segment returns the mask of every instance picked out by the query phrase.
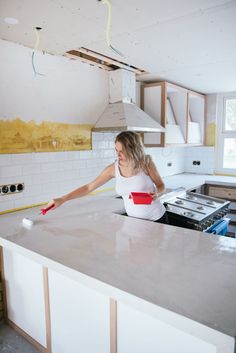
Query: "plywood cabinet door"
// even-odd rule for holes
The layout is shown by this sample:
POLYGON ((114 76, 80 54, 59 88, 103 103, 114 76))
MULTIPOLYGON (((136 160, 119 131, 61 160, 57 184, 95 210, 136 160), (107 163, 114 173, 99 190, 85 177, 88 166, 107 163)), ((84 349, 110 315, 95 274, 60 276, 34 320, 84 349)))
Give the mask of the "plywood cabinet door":
POLYGON ((236 188, 228 188, 213 186, 209 186, 208 188, 208 192, 209 196, 218 197, 223 199, 235 201, 236 199, 236 188))

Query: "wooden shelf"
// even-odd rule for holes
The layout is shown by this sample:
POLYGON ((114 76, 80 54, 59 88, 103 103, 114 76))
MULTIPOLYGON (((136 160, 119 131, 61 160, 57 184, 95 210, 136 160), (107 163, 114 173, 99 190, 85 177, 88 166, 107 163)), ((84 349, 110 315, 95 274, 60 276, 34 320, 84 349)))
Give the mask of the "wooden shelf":
POLYGON ((204 144, 205 121, 205 96, 193 91, 180 86, 175 85, 168 82, 164 81, 155 83, 141 85, 141 108, 166 129, 166 133, 144 133, 144 143, 146 147, 162 146, 185 146, 189 145, 194 146, 200 146, 204 144))

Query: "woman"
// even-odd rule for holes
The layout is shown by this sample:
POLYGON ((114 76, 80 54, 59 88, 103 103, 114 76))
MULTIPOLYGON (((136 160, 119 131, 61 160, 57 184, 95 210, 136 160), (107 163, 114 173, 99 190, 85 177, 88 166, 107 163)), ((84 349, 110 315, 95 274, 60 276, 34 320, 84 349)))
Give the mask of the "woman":
POLYGON ((165 207, 160 202, 158 198, 165 190, 165 186, 150 156, 146 155, 145 154, 142 141, 140 136, 138 133, 130 131, 126 131, 118 134, 115 140, 115 147, 117 155, 117 161, 106 167, 96 179, 89 183, 76 189, 73 191, 59 198, 56 198, 49 202, 48 206, 54 205, 53 210, 65 202, 75 198, 84 196, 101 186, 113 178, 116 178, 116 192, 123 197, 126 212, 128 216, 166 223, 165 207), (134 204, 132 199, 128 198, 131 192, 147 192, 151 194, 153 198, 152 204, 148 205, 134 204))

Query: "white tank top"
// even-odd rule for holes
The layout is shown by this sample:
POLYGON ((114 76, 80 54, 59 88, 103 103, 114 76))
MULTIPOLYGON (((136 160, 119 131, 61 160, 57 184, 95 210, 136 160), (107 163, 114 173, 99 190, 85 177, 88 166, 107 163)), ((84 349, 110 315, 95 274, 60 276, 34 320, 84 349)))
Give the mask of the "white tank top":
POLYGON ((134 204, 132 199, 128 199, 131 192, 155 192, 155 188, 154 184, 149 175, 145 174, 144 171, 141 171, 136 175, 129 177, 123 177, 120 172, 117 160, 115 163, 116 188, 117 194, 121 195, 123 199, 126 212, 129 216, 144 219, 150 220, 154 221, 159 219, 163 216, 165 212, 165 208, 161 202, 157 199, 153 201, 150 205, 134 204))

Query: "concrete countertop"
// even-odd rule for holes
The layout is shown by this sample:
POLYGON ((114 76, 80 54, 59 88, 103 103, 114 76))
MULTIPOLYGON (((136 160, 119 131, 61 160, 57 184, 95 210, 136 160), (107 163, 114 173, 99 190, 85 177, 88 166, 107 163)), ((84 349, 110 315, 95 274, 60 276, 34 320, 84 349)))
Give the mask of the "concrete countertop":
POLYGON ((201 174, 183 173, 175 175, 171 176, 165 177, 163 179, 166 185, 166 187, 171 188, 183 187, 187 189, 191 189, 196 188, 205 183, 232 187, 236 187, 236 177, 216 175, 201 174))
MULTIPOLYGON (((157 306, 171 311, 233 337, 236 335, 236 283, 234 279, 236 264, 236 239, 217 236, 148 221, 127 217, 113 213, 123 208, 123 201, 110 194, 102 194, 98 196, 89 196, 71 201, 44 216, 37 215, 40 208, 31 209, 0 216, 0 245, 26 255, 48 267, 53 263, 56 270, 62 265, 66 267, 68 272, 81 273, 124 292, 133 295, 157 306), (31 218, 35 216, 34 225, 29 229, 22 226, 23 217, 31 218)), ((169 176, 167 185, 174 187, 183 186, 183 176, 181 176, 181 185, 172 183, 169 176)), ((185 178, 189 181, 189 174, 185 178)))

